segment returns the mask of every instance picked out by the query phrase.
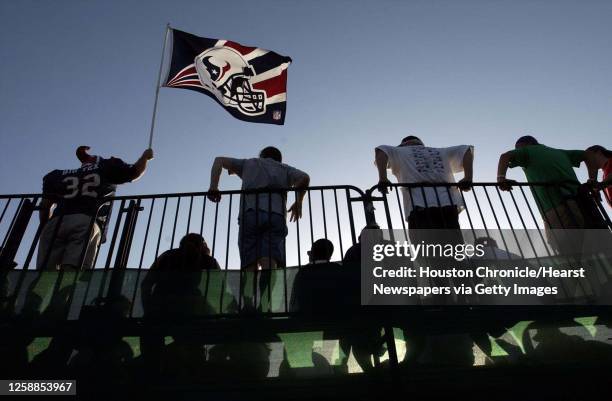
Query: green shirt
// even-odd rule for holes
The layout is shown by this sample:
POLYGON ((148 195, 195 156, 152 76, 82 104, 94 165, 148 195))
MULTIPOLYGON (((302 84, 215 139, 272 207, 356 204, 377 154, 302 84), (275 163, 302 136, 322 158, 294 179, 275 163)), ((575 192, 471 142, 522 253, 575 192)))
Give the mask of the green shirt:
POLYGON ((585 152, 581 150, 564 150, 552 148, 539 144, 521 147, 510 152, 510 168, 522 167, 528 182, 569 182, 564 185, 549 187, 537 186, 532 188, 532 192, 541 211, 545 212, 562 204, 564 199, 575 196, 580 184, 573 168, 578 167, 585 158, 585 152))

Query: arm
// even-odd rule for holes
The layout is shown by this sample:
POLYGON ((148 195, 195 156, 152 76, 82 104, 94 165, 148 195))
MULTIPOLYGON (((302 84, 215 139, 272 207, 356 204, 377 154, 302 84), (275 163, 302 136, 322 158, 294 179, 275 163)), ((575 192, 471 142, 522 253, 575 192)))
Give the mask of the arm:
POLYGON ((597 183, 598 170, 599 170, 596 159, 596 155, 594 152, 586 150, 585 155, 585 163, 587 167, 588 173, 588 182, 592 182, 597 183))
POLYGON ((497 181, 501 190, 508 191, 512 189, 512 183, 515 183, 515 181, 506 179, 507 170, 509 166, 512 155, 512 151, 509 151, 502 154, 499 159, 497 173, 497 181))
POLYGON ((308 174, 305 173, 293 184, 294 188, 299 189, 296 193, 296 200, 292 206, 287 211, 291 213, 290 218, 290 222, 296 221, 302 217, 302 203, 306 193, 305 189, 309 186, 310 182, 310 178, 308 174))
POLYGON ((388 158, 387 154, 383 151, 377 148, 375 150, 375 163, 378 171, 379 179, 379 191, 382 193, 388 193, 388 189, 387 186, 391 183, 388 178, 387 174, 388 158))
POLYGON ((221 174, 224 167, 227 171, 231 173, 237 173, 235 170, 231 161, 233 159, 226 157, 216 157, 211 168, 209 192, 208 196, 209 200, 215 202, 219 202, 220 198, 218 187, 221 174))
POLYGON ((606 187, 612 186, 612 175, 609 175, 606 179, 596 185, 600 189, 608 188, 606 187))
POLYGON ((153 154, 153 150, 149 148, 145 150, 138 160, 135 162, 132 168, 133 170, 134 177, 132 181, 138 180, 143 175, 146 170, 148 161, 152 160, 154 156, 153 154))
POLYGON ((459 181, 459 188, 464 191, 468 191, 471 189, 471 185, 473 178, 473 160, 474 160, 472 148, 471 146, 464 154, 462 164, 464 171, 464 178, 459 181))
POLYGON ((612 185, 612 174, 611 174, 600 182, 597 181, 599 168, 597 163, 593 159, 589 160, 588 153, 586 162, 589 173, 589 178, 588 182, 592 184, 597 189, 603 189, 608 187, 612 185))
POLYGON ((41 202, 40 207, 39 214, 40 226, 44 226, 48 221, 50 217, 51 207, 52 207, 54 203, 53 201, 49 199, 43 198, 41 202))
POLYGON ((298 198, 300 202, 302 202, 304 198, 306 193, 305 189, 309 186, 310 182, 310 178, 308 174, 304 174, 294 185, 295 188, 300 190, 298 194, 298 198))

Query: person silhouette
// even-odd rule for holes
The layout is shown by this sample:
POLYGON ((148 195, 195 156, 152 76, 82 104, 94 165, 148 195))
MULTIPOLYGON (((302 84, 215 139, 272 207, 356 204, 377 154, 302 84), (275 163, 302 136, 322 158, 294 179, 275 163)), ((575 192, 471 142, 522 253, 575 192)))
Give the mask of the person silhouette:
POLYGON ((110 205, 104 200, 115 194, 117 185, 134 181, 144 174, 148 161, 154 157, 152 149, 145 150, 139 159, 132 165, 127 164, 120 159, 113 157, 107 159, 99 156, 88 155, 88 146, 81 146, 77 148, 76 154, 82 165, 76 169, 53 170, 43 178, 43 193, 40 208, 40 224, 43 228, 40 236, 37 259, 37 269, 51 270, 62 269, 80 270, 92 268, 96 253, 103 233, 102 229, 110 212, 110 205))

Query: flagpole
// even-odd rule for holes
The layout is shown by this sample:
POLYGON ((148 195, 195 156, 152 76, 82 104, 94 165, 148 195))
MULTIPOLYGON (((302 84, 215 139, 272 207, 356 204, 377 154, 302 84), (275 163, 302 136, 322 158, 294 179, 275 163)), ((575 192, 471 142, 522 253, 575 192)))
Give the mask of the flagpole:
POLYGON ((162 50, 162 54, 160 64, 158 75, 158 80, 157 82, 155 96, 153 112, 149 139, 149 143, 148 147, 151 148, 153 140, 153 134, 155 126, 158 100, 161 81, 161 78, 163 66, 166 47, 167 41, 168 33, 171 28, 169 22, 166 27, 163 46, 162 50))

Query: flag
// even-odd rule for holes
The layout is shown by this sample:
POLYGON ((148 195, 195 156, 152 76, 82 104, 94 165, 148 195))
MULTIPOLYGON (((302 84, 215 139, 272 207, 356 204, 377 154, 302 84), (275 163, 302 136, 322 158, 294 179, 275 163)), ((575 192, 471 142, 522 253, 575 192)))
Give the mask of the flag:
POLYGON ((167 78, 164 83, 165 87, 195 90, 208 95, 238 119, 251 122, 277 124, 282 125, 285 121, 287 69, 292 59, 274 52, 255 47, 248 47, 232 41, 199 37, 179 30, 172 29, 172 55, 167 78))

